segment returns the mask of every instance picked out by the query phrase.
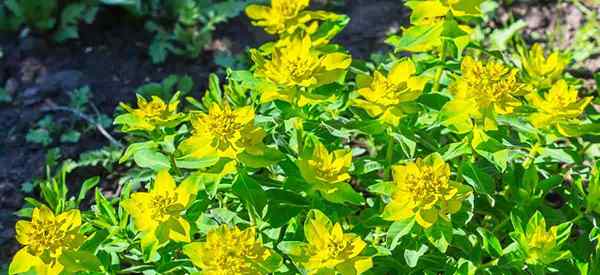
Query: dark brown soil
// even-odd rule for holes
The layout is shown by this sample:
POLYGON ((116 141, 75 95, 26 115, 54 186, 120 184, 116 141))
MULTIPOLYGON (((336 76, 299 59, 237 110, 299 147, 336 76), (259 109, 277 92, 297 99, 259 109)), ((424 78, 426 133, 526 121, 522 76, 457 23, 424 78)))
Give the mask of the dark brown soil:
MULTIPOLYGON (((32 36, 20 38, 13 34, 0 34, 0 47, 5 55, 0 61, 0 85, 8 84, 13 98, 12 103, 0 105, 0 188, 0 272, 18 248, 14 240, 15 211, 21 207, 25 195, 21 191, 21 184, 43 174, 46 154, 48 147, 60 147, 63 158, 77 158, 79 154, 88 150, 101 148, 109 142, 94 130, 83 136, 79 142, 71 145, 56 143, 46 147, 26 142, 25 135, 45 113, 41 110, 51 104, 65 105, 68 101, 68 90, 89 84, 93 94, 93 101, 102 113, 111 115, 120 101, 131 102, 135 97, 134 90, 145 83, 160 81, 170 74, 188 75, 194 79, 194 93, 199 94, 203 91, 209 73, 218 70, 213 61, 213 50, 207 50, 199 59, 191 60, 170 56, 164 64, 152 65, 147 55, 147 47, 152 36, 143 30, 143 22, 130 22, 120 14, 101 13, 93 25, 80 27, 80 39, 60 45, 51 44, 42 36, 32 36), (48 79, 58 79, 60 87, 46 88, 48 79)), ((387 33, 406 23, 408 13, 397 0, 351 0, 338 10, 352 17, 351 23, 339 36, 337 42, 347 47, 355 58, 367 58, 370 53, 387 49, 383 41, 387 33)), ((228 47, 233 53, 239 53, 248 48, 257 46, 271 38, 252 26, 243 15, 219 27, 216 33, 216 48, 228 47)), ((58 118, 74 120, 67 113, 58 118)), ((119 133, 111 133, 118 137, 119 133)))

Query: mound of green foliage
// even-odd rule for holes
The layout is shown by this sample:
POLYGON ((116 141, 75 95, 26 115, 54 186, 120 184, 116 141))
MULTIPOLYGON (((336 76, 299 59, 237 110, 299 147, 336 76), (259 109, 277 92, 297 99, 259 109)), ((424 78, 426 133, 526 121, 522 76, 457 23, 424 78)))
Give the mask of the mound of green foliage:
POLYGON ((481 21, 480 1, 406 1, 411 11, 411 25, 387 40, 400 53, 411 53, 407 58, 390 54, 377 63, 354 59, 343 47, 330 41, 349 23, 349 17, 325 11, 307 10, 309 0, 272 0, 270 5, 249 5, 245 10, 252 23, 277 38, 249 52, 253 65, 249 70, 227 70, 227 82, 223 84, 212 74, 208 89, 200 99, 188 95, 189 79, 173 79, 164 85, 156 84, 140 90, 136 106, 122 104, 114 122, 125 135, 127 145, 119 162, 132 164, 150 176, 126 179, 110 199, 97 188, 91 209, 79 207, 100 179, 85 180, 77 196, 69 196, 64 177, 73 165, 68 163, 40 186, 44 203, 30 198, 16 226, 17 239, 23 246, 11 262, 9 273, 61 274, 439 274, 599 274, 600 165, 598 161, 600 118, 591 96, 580 96, 580 81, 565 73, 571 59, 558 51, 549 52, 538 45, 509 52, 490 52, 473 40, 474 26, 481 21))

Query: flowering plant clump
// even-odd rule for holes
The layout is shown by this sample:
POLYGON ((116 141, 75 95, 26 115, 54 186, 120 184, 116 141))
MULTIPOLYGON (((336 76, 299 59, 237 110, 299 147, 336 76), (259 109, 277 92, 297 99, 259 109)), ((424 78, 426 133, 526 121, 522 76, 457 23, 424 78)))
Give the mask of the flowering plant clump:
POLYGON ((131 169, 122 179, 115 195, 108 198, 97 189, 90 210, 80 204, 100 178, 85 181, 78 196, 69 199, 64 172, 40 185, 42 202, 30 198, 15 229, 22 247, 9 267, 9 274, 241 274, 567 274, 598 274, 600 270, 599 238, 600 192, 599 152, 600 118, 597 100, 575 78, 565 75, 570 63, 567 56, 557 52, 547 56, 539 44, 525 51, 519 45, 494 55, 472 37, 484 17, 481 0, 409 1, 405 5, 412 10, 410 25, 388 39, 397 51, 371 60, 360 60, 330 41, 348 24, 348 17, 324 11, 311 11, 309 1, 272 1, 267 5, 250 5, 245 9, 253 24, 276 36, 274 40, 248 52, 252 65, 246 69, 227 69, 224 83, 217 75, 210 75, 207 91, 182 97, 173 91, 152 92, 153 97, 139 95, 136 108, 122 104, 114 121, 128 142, 118 162, 131 169))

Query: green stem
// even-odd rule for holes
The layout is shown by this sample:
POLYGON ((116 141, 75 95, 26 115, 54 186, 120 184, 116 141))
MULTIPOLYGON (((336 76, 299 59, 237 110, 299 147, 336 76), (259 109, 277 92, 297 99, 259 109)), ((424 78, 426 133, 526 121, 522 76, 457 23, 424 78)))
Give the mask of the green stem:
POLYGON ((440 60, 441 64, 440 65, 437 69, 434 78, 433 86, 432 91, 437 92, 439 92, 440 88, 440 83, 441 77, 443 73, 445 63, 446 53, 446 49, 445 42, 442 42, 440 53, 440 60))
POLYGON ((171 164, 177 176, 181 177, 183 175, 181 171, 177 166, 174 154, 170 154, 171 164))
POLYGON ((492 229, 492 233, 495 234, 505 226, 507 225, 511 217, 507 216, 498 224, 492 229))
POLYGON ((394 139, 392 135, 391 134, 391 130, 388 130, 388 138, 386 152, 386 158, 387 166, 385 170, 385 179, 387 180, 391 180, 391 169, 393 158, 393 151, 394 139))
POLYGON ((301 128, 297 128, 296 133, 297 138, 298 154, 301 158, 303 154, 304 144, 304 134, 302 129, 301 128))

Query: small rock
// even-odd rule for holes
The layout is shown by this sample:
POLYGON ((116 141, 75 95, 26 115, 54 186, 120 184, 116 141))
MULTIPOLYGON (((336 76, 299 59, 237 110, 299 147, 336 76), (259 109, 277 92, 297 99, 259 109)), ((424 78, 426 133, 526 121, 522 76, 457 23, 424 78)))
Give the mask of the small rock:
POLYGON ((24 103, 26 106, 34 104, 39 102, 46 98, 51 97, 62 91, 71 91, 83 86, 84 86, 83 77, 83 73, 77 70, 66 70, 47 75, 38 79, 36 85, 26 88, 22 95, 24 99, 24 103))
POLYGON ((37 58, 26 58, 20 65, 20 76, 21 82, 26 83, 32 82, 32 81, 40 76, 42 76, 46 73, 46 69, 37 58))
POLYGON ((42 91, 54 91, 59 90, 70 91, 78 88, 82 86, 83 76, 83 72, 76 70, 65 70, 50 74, 38 79, 37 83, 42 91))
POLYGON ((13 78, 9 78, 6 82, 4 88, 8 95, 12 97, 15 93, 18 88, 18 84, 17 80, 13 78))

